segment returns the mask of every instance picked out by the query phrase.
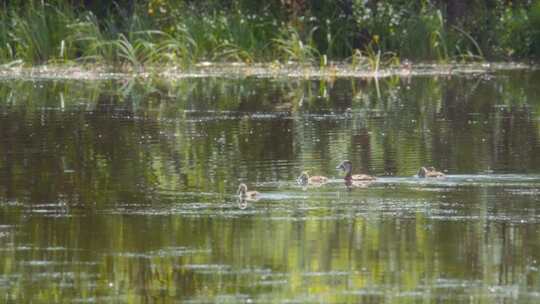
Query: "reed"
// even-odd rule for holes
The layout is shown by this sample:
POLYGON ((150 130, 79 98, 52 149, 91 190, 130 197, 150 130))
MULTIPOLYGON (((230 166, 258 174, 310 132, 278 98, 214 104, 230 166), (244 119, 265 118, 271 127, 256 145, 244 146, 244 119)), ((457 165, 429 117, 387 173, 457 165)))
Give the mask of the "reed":
POLYGON ((198 45, 191 35, 184 24, 178 23, 170 33, 164 33, 158 47, 157 53, 160 54, 161 58, 164 62, 170 62, 178 64, 182 66, 192 66, 197 60, 197 54, 199 54, 198 45))
POLYGON ((318 52, 314 45, 313 34, 317 28, 312 28, 308 33, 306 38, 302 39, 299 32, 293 28, 287 27, 283 27, 278 38, 273 39, 279 58, 285 61, 291 61, 303 64, 313 63, 318 53, 318 52))
POLYGON ((114 47, 114 38, 107 36, 109 35, 112 22, 111 20, 105 20, 104 25, 104 30, 100 29, 99 22, 95 15, 90 12, 88 12, 70 24, 69 25, 70 32, 67 39, 79 53, 76 59, 85 62, 111 63, 116 61, 118 57, 114 47))
POLYGON ((8 64, 14 60, 15 60, 15 53, 14 46, 10 38, 10 24, 11 18, 6 10, 2 10, 0 13, 0 62, 8 64))
POLYGON ((68 53, 70 50, 66 43, 65 37, 69 34, 67 25, 75 18, 75 11, 68 5, 51 5, 44 2, 32 3, 28 8, 21 13, 12 10, 8 13, 11 20, 9 28, 11 39, 16 56, 28 63, 44 63, 52 59, 61 59, 75 56, 71 53, 68 53))
POLYGON ((305 6, 291 11, 281 2, 264 5, 245 0, 232 0, 228 2, 205 0, 200 2, 186 1, 141 1, 128 8, 118 5, 109 5, 106 11, 95 13, 66 0, 16 2, 3 3, 0 12, 0 64, 33 64, 78 62, 103 64, 141 69, 150 66, 173 64, 187 67, 203 61, 226 62, 296 62, 302 64, 320 64, 325 66, 331 61, 348 60, 355 66, 376 70, 381 66, 394 64, 402 59, 438 61, 504 59, 540 57, 540 0, 535 0, 528 4, 510 4, 497 0, 491 1, 496 4, 492 11, 481 11, 476 20, 453 24, 445 20, 444 8, 435 1, 405 2, 396 0, 386 1, 304 0, 305 6), (494 26, 475 26, 480 22, 494 26))

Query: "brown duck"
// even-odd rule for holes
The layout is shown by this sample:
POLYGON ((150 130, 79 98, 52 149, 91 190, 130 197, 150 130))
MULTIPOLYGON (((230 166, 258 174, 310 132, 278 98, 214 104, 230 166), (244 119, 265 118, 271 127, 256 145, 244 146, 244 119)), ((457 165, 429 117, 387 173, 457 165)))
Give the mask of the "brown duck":
POLYGON ((417 175, 419 178, 440 178, 445 177, 445 174, 436 170, 434 167, 421 167, 418 172, 417 175))
POLYGON ((348 160, 343 160, 336 168, 336 169, 340 169, 344 171, 346 174, 344 178, 347 181, 360 181, 364 182, 373 181, 377 178, 366 174, 357 174, 353 175, 352 172, 352 162, 348 160))
POLYGON ((328 178, 323 176, 309 176, 308 172, 304 171, 297 179, 298 183, 305 186, 306 185, 320 185, 326 183, 328 180, 328 178))
POLYGON ((257 199, 260 195, 260 193, 256 191, 248 191, 246 184, 242 183, 238 186, 237 195, 242 199, 249 199, 247 200, 257 199))

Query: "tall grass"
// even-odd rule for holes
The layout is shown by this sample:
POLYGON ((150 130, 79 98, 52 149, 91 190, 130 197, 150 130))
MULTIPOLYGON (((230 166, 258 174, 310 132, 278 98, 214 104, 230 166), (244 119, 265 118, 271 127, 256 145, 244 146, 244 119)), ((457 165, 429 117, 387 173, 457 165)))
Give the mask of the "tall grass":
POLYGON ((364 30, 365 39, 371 37, 376 37, 381 51, 395 51, 401 57, 416 60, 427 60, 448 61, 452 55, 449 46, 452 45, 451 35, 449 34, 440 10, 428 5, 423 5, 418 9, 411 6, 413 5, 394 5, 388 2, 378 2, 374 9, 361 3, 356 9, 356 18, 358 23, 364 30))
POLYGON ((178 24, 172 28, 171 33, 164 33, 163 39, 159 47, 158 53, 162 55, 164 61, 176 63, 185 66, 189 66, 197 61, 198 47, 190 32, 186 28, 184 24, 178 24))
POLYGON ((307 63, 312 63, 317 54, 317 50, 314 45, 313 34, 317 28, 311 29, 305 39, 302 39, 299 32, 290 28, 286 27, 281 29, 279 37, 273 40, 277 49, 279 58, 286 61, 292 61, 304 64, 307 63))
POLYGON ((9 15, 6 10, 1 10, 0 13, 0 62, 9 63, 15 59, 15 53, 14 46, 10 38, 10 25, 11 19, 9 15))
POLYGON ((441 12, 437 10, 432 12, 427 12, 417 16, 412 16, 403 22, 404 25, 402 34, 404 38, 401 43, 400 50, 401 55, 408 58, 415 59, 423 58, 429 60, 447 61, 450 57, 448 47, 450 43, 445 27, 441 12))
POLYGON ((526 35, 526 41, 529 41, 528 49, 536 56, 540 59, 540 0, 536 0, 530 10, 529 17, 529 31, 530 31, 529 35, 526 35))
POLYGON ((114 47, 114 39, 110 35, 110 31, 106 30, 111 28, 112 20, 105 20, 104 25, 104 30, 100 29, 99 22, 94 14, 89 11, 68 25, 70 32, 66 38, 74 48, 78 50, 77 59, 84 62, 90 61, 93 62, 115 62, 118 57, 114 47))
POLYGON ((0 9, 0 64, 22 61, 27 65, 76 61, 142 69, 148 66, 158 66, 168 64, 187 66, 204 61, 224 62, 239 61, 249 63, 256 62, 291 61, 303 64, 327 63, 332 60, 343 60, 348 58, 357 65, 377 69, 382 65, 398 63, 400 59, 444 61, 456 60, 540 57, 540 0, 535 0, 530 4, 508 4, 501 0, 492 0, 497 4, 492 12, 483 12, 479 18, 485 21, 483 26, 476 26, 482 22, 475 20, 452 25, 445 19, 444 8, 435 1, 410 2, 397 0, 386 1, 306 0, 301 2, 306 5, 291 12, 279 2, 265 5, 245 0, 233 0, 225 2, 211 0, 191 1, 142 1, 129 8, 111 4, 107 13, 96 14, 66 0, 49 1, 9 2, 0 9))
POLYGON ((26 62, 39 63, 43 63, 53 59, 60 59, 74 56, 68 53, 69 49, 66 45, 65 38, 68 34, 67 25, 70 21, 74 19, 74 11, 69 5, 57 6, 50 5, 44 2, 30 4, 28 8, 19 13, 13 10, 8 13, 11 19, 10 34, 15 50, 16 56, 26 62))
POLYGON ((270 58, 272 53, 269 44, 276 33, 278 28, 276 24, 271 22, 269 16, 265 15, 260 16, 247 14, 240 11, 232 11, 226 14, 222 12, 217 12, 199 17, 197 13, 181 17, 185 30, 189 33, 188 36, 195 42, 196 46, 194 57, 200 60, 225 61, 228 60, 253 61, 255 58, 264 59, 270 58))

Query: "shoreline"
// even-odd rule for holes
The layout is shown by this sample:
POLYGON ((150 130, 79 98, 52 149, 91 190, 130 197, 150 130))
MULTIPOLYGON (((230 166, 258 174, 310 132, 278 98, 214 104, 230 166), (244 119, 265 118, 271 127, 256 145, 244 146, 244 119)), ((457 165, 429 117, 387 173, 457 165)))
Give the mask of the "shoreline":
POLYGON ((516 62, 491 62, 460 64, 451 64, 423 63, 388 67, 374 70, 364 66, 360 67, 345 63, 337 63, 322 67, 310 65, 288 64, 255 64, 233 63, 219 63, 203 62, 189 68, 182 68, 178 66, 172 66, 164 67, 156 66, 141 68, 137 70, 131 69, 122 70, 109 68, 103 65, 44 65, 33 67, 12 67, 0 66, 0 80, 22 79, 33 80, 106 80, 155 77, 173 80, 196 78, 225 78, 238 79, 250 77, 263 78, 323 79, 346 78, 375 79, 393 77, 432 76, 450 76, 470 74, 487 74, 499 71, 512 70, 538 70, 539 66, 535 64, 528 64, 516 62))

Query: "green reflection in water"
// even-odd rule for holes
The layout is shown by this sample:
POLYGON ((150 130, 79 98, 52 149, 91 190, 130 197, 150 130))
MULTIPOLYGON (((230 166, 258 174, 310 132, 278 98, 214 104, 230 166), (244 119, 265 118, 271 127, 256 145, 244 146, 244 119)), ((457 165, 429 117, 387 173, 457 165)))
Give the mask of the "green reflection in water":
POLYGON ((188 79, 171 82, 158 79, 122 81, 7 81, 0 83, 0 291, 7 302, 173 302, 177 300, 197 302, 361 302, 377 303, 537 301, 540 294, 538 210, 540 179, 539 77, 537 72, 507 72, 486 76, 396 78, 374 81, 344 79, 307 81, 272 79, 188 79), (382 177, 369 187, 347 191, 335 166, 344 158, 355 163, 355 171, 382 177), (332 177, 332 181, 323 187, 302 189, 294 180, 304 170, 332 177), (239 204, 233 194, 240 181, 264 193, 260 201, 239 204), (439 181, 422 181, 412 177, 423 164, 447 170, 449 178, 439 181))

